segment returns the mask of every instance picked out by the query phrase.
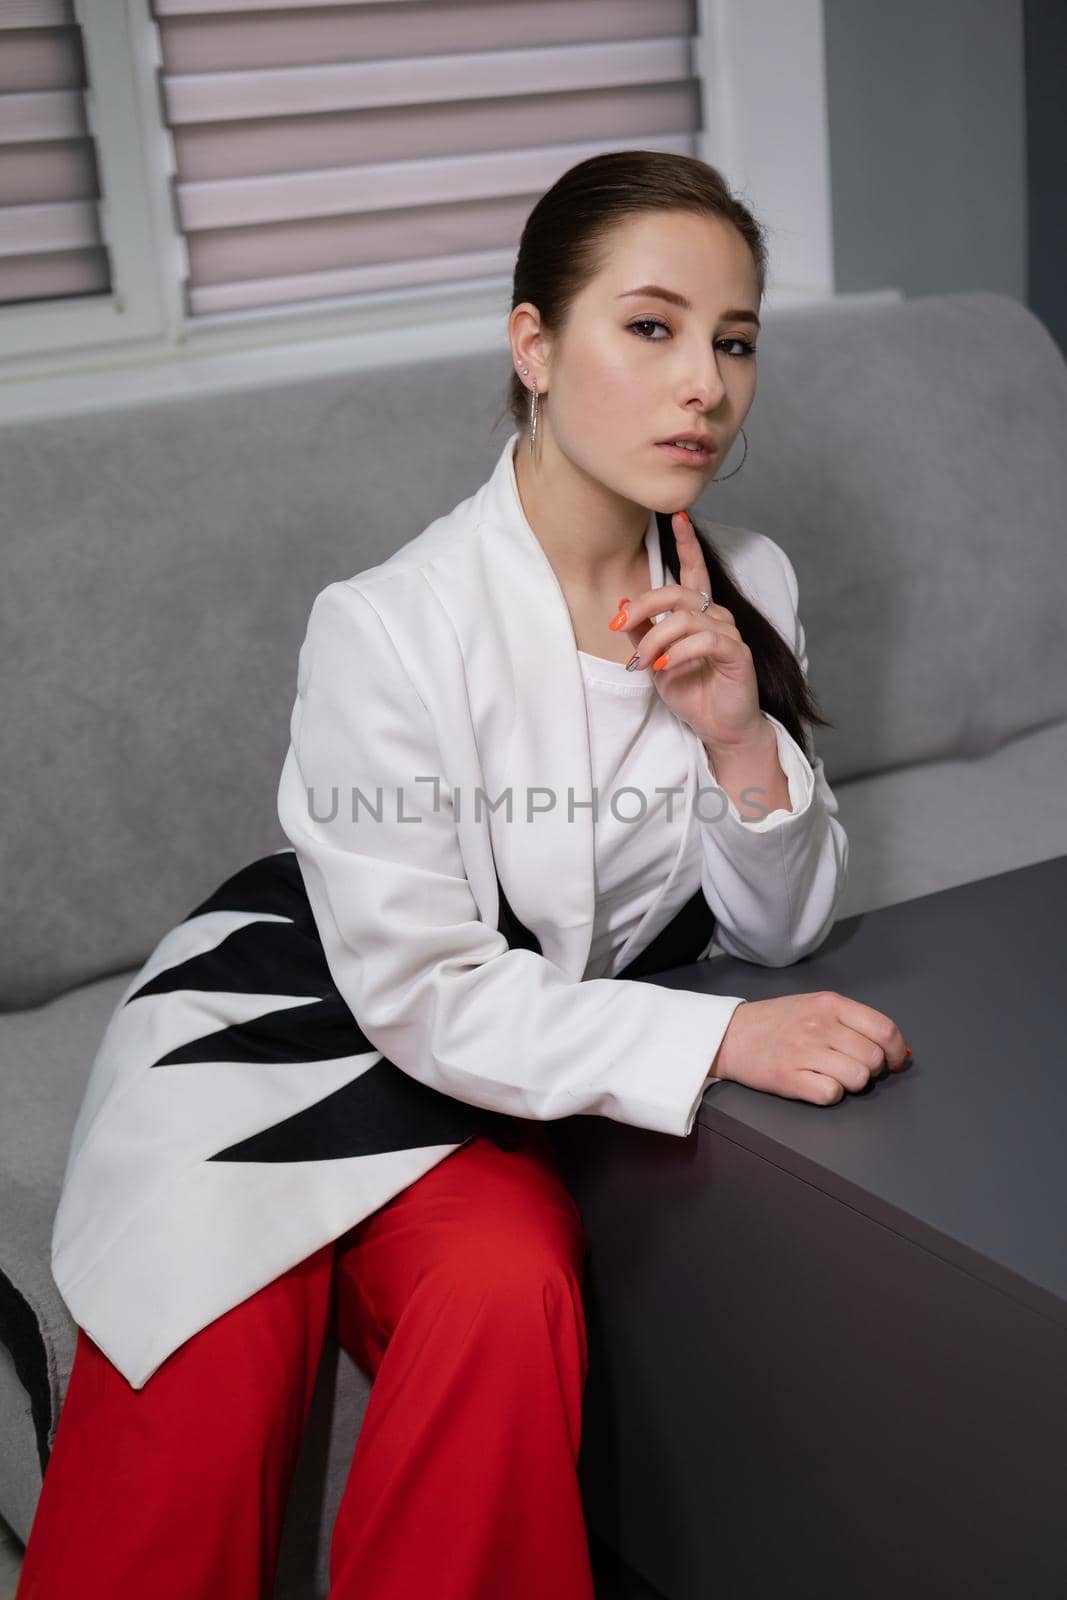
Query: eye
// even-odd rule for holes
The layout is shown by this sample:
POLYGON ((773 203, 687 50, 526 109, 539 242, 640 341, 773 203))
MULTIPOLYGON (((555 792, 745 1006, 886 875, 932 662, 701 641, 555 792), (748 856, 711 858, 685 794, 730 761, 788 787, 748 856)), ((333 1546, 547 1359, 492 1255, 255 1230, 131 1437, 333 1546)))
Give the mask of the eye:
POLYGON ((738 336, 733 336, 722 339, 717 343, 737 346, 741 349, 729 352, 734 359, 746 359, 756 356, 756 347, 748 341, 738 336))
MULTIPOLYGON (((738 347, 727 351, 732 359, 743 360, 756 356, 756 347, 747 340, 737 336, 720 339, 716 344, 738 347)), ((669 335, 670 330, 667 324, 656 318, 647 318, 635 321, 628 325, 629 329, 646 342, 662 342, 638 330, 652 328, 661 328, 669 335)))
MULTIPOLYGON (((669 332, 669 329, 665 323, 657 319, 652 318, 648 319, 641 319, 628 325, 631 330, 636 330, 643 327, 657 327, 662 328, 669 332)), ((646 342, 662 342, 652 339, 646 339, 646 342)), ((638 337, 645 338, 643 334, 638 337)))

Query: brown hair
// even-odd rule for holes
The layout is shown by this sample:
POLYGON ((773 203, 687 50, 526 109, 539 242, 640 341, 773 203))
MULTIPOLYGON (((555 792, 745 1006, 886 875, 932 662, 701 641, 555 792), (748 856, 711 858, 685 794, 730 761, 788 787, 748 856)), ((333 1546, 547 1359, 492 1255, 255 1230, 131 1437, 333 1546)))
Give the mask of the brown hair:
MULTIPOLYGON (((537 306, 543 327, 558 335, 563 329, 575 298, 601 268, 611 244, 611 231, 621 222, 639 213, 681 211, 724 219, 735 227, 749 246, 755 268, 760 303, 765 293, 768 258, 763 228, 746 206, 732 195, 720 171, 696 157, 645 150, 628 150, 598 155, 569 168, 535 204, 523 227, 513 277, 512 308, 527 301, 537 306)), ((738 589, 722 558, 694 520, 693 525, 707 565, 715 602, 732 611, 738 631, 753 654, 761 708, 777 718, 812 759, 803 725, 835 726, 820 712, 794 653, 773 624, 738 589)), ((505 404, 493 427, 508 413, 521 434, 527 427, 530 392, 512 367, 505 404)), ((678 560, 670 515, 656 513, 665 571, 679 582, 678 560)))

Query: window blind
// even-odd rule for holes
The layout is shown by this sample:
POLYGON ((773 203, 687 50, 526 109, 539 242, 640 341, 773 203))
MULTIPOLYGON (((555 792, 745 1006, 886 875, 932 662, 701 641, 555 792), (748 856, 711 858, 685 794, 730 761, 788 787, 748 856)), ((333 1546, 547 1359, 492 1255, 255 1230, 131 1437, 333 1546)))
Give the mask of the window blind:
POLYGON ((150 0, 159 31, 160 97, 174 143, 176 213, 187 248, 187 311, 194 316, 420 285, 447 284, 510 272, 525 218, 536 199, 568 166, 603 151, 636 147, 695 154, 702 108, 691 57, 696 20, 694 0, 471 0, 453 5, 416 0, 286 0, 150 0))
POLYGON ((102 238, 99 211, 100 186, 93 138, 87 122, 85 95, 87 84, 82 43, 71 0, 0 0, 0 304, 109 293, 111 286, 108 254, 102 238))

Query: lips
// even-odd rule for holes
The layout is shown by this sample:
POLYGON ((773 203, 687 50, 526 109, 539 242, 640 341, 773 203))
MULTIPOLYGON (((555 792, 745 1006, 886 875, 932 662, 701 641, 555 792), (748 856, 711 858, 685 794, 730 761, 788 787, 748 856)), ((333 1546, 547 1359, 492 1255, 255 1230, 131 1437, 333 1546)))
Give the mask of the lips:
POLYGON ((668 442, 664 442, 655 446, 674 462, 692 467, 701 467, 705 465, 711 460, 714 453, 714 447, 707 449, 702 448, 690 449, 668 442))
POLYGON ((678 443, 684 443, 695 444, 710 454, 715 448, 714 441, 711 435, 697 432, 684 432, 657 443, 666 445, 678 443))

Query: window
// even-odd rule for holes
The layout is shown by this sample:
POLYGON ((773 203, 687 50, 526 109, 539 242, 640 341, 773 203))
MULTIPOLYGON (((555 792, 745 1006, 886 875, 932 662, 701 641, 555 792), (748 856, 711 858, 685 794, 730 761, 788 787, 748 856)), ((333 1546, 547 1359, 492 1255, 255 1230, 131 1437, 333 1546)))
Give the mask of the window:
POLYGON ((336 0, 0 0, 0 381, 0 415, 19 416, 185 390, 261 382, 273 376, 503 347, 514 257, 522 224, 536 198, 569 166, 603 150, 640 147, 696 154, 716 163, 771 226, 773 292, 809 299, 832 293, 820 0, 336 0))
POLYGON ((81 35, 69 0, 40 0, 37 4, 0 9, 0 305, 109 293, 111 286, 108 253, 101 235, 99 207, 100 188, 95 142, 87 121, 85 94, 86 80, 81 35))
POLYGON ((226 4, 219 0, 152 0, 160 38, 162 104, 173 139, 177 215, 186 246, 185 310, 188 317, 474 279, 509 278, 524 218, 540 193, 571 165, 601 150, 642 146, 693 153, 701 122, 700 92, 690 61, 696 9, 690 0, 468 0, 464 3, 350 3, 226 4))

